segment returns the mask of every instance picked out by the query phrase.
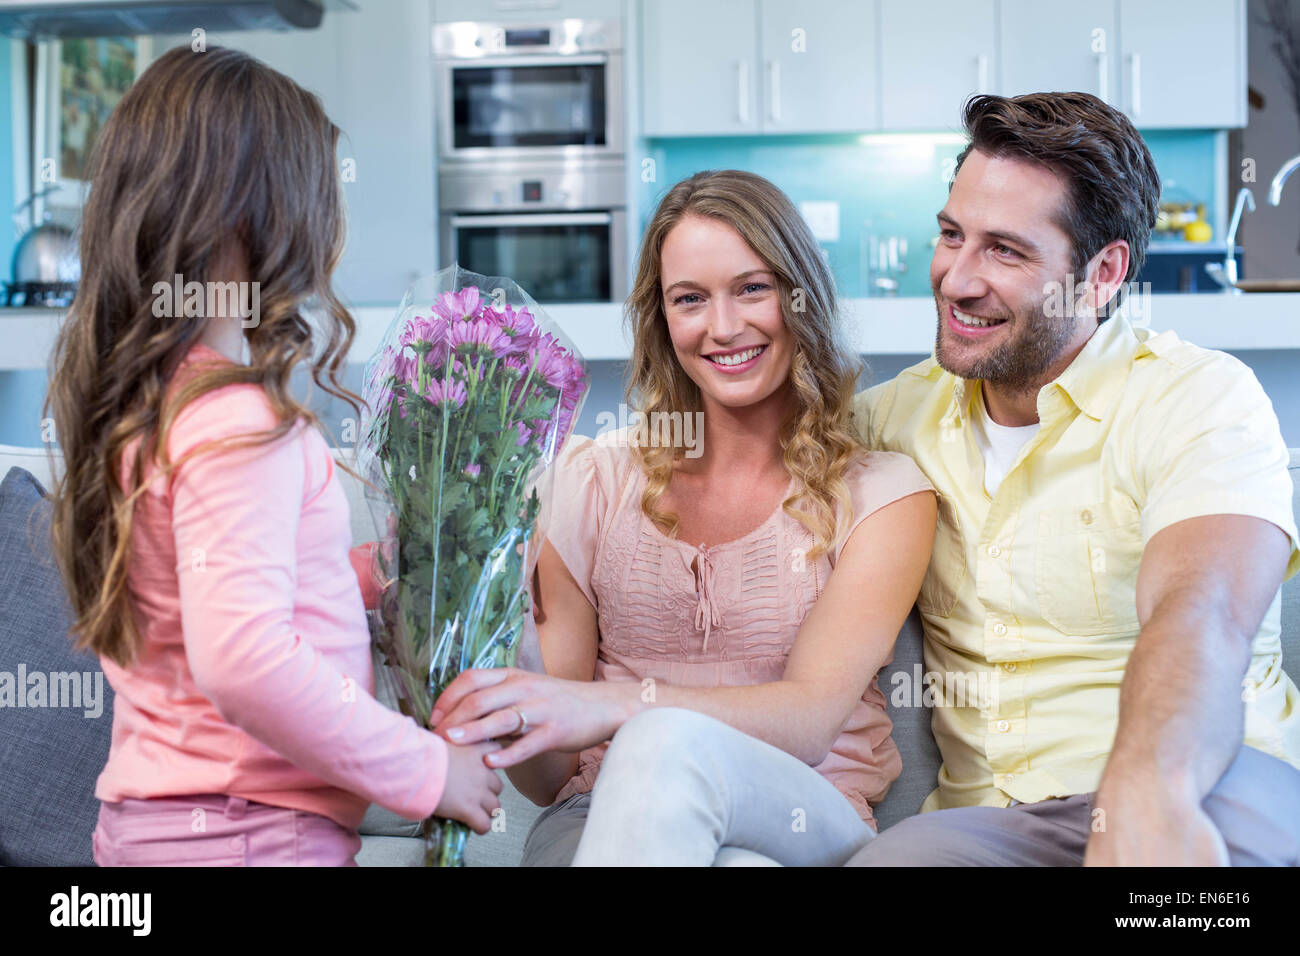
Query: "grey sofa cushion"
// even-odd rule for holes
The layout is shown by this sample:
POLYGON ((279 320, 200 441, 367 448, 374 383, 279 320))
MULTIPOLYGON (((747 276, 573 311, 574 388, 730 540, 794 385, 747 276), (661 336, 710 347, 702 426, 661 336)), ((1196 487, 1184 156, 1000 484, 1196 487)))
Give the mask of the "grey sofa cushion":
POLYGON ((362 836, 362 847, 356 857, 357 866, 372 867, 421 867, 423 862, 423 843, 419 840, 406 837, 372 835, 362 836))
POLYGON ((883 801, 874 808, 880 832, 917 812, 925 798, 937 785, 937 775, 941 760, 931 729, 932 708, 923 706, 923 633, 919 613, 914 606, 898 636, 892 662, 879 675, 879 686, 886 699, 888 713, 893 723, 892 735, 902 759, 902 770, 883 801))
POLYGON ((5 609, 0 616, 0 768, 0 863, 7 865, 92 865, 91 836, 100 806, 92 791, 109 753, 112 718, 112 693, 94 655, 73 652, 68 634, 71 615, 59 572, 53 562, 48 543, 50 505, 40 484, 28 471, 14 466, 0 484, 0 589, 5 609), (81 690, 98 691, 99 714, 89 717, 85 698, 73 706, 55 706, 55 687, 61 687, 58 703, 67 702, 75 682, 81 690), (19 701, 19 678, 25 676, 26 691, 34 691, 38 682, 46 684, 45 706, 15 706, 19 701), (69 674, 69 684, 50 677, 69 674))

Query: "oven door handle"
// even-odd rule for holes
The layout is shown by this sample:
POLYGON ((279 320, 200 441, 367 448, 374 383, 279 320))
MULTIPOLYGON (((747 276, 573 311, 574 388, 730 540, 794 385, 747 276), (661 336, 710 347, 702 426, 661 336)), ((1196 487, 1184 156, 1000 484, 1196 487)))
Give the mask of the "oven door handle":
POLYGON ((460 59, 444 61, 452 70, 527 67, 573 66, 578 65, 604 65, 608 63, 608 56, 604 54, 592 54, 588 55, 542 55, 498 56, 462 60, 460 59))
POLYGON ((526 213, 513 215, 453 216, 451 222, 452 228, 487 228, 517 226, 594 225, 608 225, 612 223, 612 216, 607 213, 572 213, 538 214, 526 213))

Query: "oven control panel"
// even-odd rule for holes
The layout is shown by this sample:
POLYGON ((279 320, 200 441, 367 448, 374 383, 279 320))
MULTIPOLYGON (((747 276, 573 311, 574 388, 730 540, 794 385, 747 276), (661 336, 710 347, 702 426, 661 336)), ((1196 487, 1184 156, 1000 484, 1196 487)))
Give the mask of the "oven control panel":
POLYGON ((542 23, 504 25, 499 23, 464 21, 435 24, 433 35, 434 56, 440 59, 455 59, 531 55, 557 55, 622 51, 622 24, 616 20, 597 20, 567 19, 542 23))

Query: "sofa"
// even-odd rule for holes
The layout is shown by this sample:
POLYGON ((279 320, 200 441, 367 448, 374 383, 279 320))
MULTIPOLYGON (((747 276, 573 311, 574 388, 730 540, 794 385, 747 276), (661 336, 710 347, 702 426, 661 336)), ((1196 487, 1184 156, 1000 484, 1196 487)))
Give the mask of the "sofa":
MULTIPOLYGON (((92 786, 107 757, 112 716, 111 691, 106 682, 94 707, 0 709, 0 865, 91 865, 90 836, 98 810, 92 786)), ((0 628, 0 673, 101 673, 94 657, 73 652, 66 635, 70 614, 45 538, 48 509, 43 490, 51 484, 47 450, 0 445, 0 628)), ((880 675, 902 760, 903 771, 876 810, 881 831, 916 812, 936 783, 939 755, 930 730, 929 709, 919 705, 923 666, 921 625, 915 608, 899 634, 893 660, 880 675)), ((470 866, 517 866, 526 834, 539 810, 507 782, 502 797, 503 813, 492 833, 470 837, 465 858, 470 866)), ((423 852, 416 825, 372 804, 361 826, 362 844, 357 863, 370 866, 420 865, 423 852)), ((1284 663, 1292 678, 1300 682, 1300 579, 1297 575, 1282 588, 1284 663)), ((351 509, 354 544, 373 538, 373 529, 358 481, 340 470, 351 509)), ((1300 486, 1300 448, 1291 452, 1292 486, 1300 486)))

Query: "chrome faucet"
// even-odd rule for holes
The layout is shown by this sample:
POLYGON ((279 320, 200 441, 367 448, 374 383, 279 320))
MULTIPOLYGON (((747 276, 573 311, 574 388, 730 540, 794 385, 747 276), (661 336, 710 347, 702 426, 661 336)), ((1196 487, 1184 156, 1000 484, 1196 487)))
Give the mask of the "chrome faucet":
POLYGON ((1253 192, 1247 187, 1242 187, 1238 192, 1226 239, 1225 261, 1221 264, 1212 262, 1206 264, 1206 272, 1230 294, 1241 294, 1241 289, 1237 288, 1238 274, 1237 262, 1235 258, 1236 235, 1239 227, 1244 207, 1253 212, 1256 208, 1253 192))
POLYGON ((1288 178, 1300 165, 1300 154, 1288 160, 1279 170, 1271 182, 1269 193, 1269 203, 1274 206, 1279 206, 1283 186, 1288 178))

